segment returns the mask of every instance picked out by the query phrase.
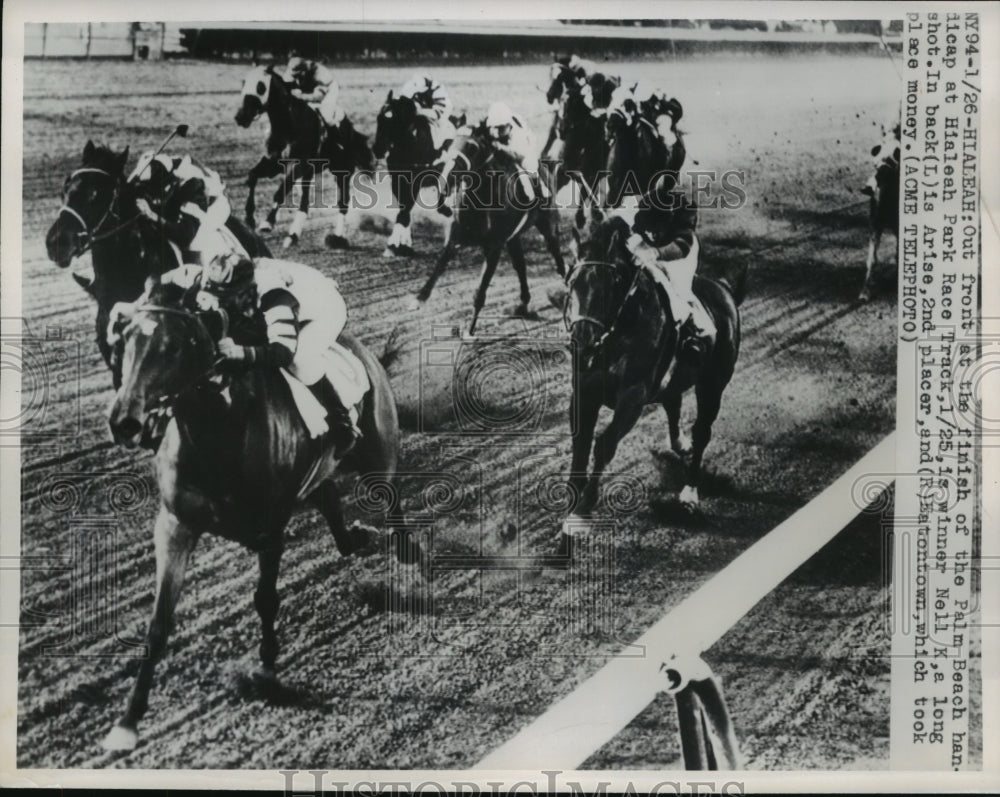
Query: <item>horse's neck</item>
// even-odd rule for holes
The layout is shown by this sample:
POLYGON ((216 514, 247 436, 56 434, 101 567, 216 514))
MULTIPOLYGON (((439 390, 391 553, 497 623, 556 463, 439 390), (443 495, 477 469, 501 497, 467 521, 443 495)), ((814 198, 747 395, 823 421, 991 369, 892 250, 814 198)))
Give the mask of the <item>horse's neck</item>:
POLYGON ((266 110, 271 128, 272 135, 278 137, 287 142, 294 138, 292 104, 297 100, 282 88, 276 88, 278 80, 274 80, 269 96, 266 110))

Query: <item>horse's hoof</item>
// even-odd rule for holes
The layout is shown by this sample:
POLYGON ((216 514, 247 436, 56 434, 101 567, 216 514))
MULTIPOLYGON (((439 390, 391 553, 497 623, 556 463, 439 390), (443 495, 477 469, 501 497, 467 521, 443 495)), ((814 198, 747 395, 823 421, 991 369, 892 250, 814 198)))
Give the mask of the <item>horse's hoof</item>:
POLYGON ((697 487, 690 485, 686 485, 679 494, 678 500, 684 508, 690 511, 696 509, 699 504, 699 497, 697 487))
POLYGON ((138 739, 138 735, 135 730, 124 727, 120 725, 115 725, 102 742, 103 749, 110 751, 130 751, 136 748, 138 739))
POLYGON ((278 684, 278 677, 275 669, 264 665, 259 665, 251 674, 252 680, 258 685, 274 685, 278 684))
POLYGON ((515 318, 527 319, 536 318, 536 314, 532 313, 526 303, 520 302, 513 307, 511 311, 511 316, 515 318))
POLYGON ((325 243, 328 248, 335 249, 347 249, 351 247, 348 241, 345 237, 330 233, 325 238, 325 243))
POLYGON ((589 534, 592 530, 592 525, 590 520, 580 515, 573 514, 566 517, 563 522, 562 529, 562 535, 569 537, 580 534, 589 534))
POLYGON ((360 557, 375 554, 384 550, 383 537, 378 530, 363 525, 359 521, 355 521, 350 528, 353 547, 351 555, 360 557))
POLYGON ((858 297, 858 301, 863 303, 869 301, 870 297, 869 291, 865 290, 860 293, 858 297))
POLYGON ((396 248, 393 244, 385 248, 382 254, 383 257, 388 258, 394 257, 398 254, 396 248))
POLYGON ((409 257, 415 255, 415 250, 410 246, 405 244, 401 244, 396 247, 396 255, 401 256, 409 257))
POLYGON ((461 336, 461 339, 466 342, 473 342, 477 340, 477 336, 473 331, 466 329, 468 330, 464 330, 461 336))
POLYGON ((407 305, 407 309, 411 311, 421 310, 424 306, 426 302, 426 299, 422 299, 417 296, 413 296, 409 301, 407 305))
POLYGON ((286 250, 297 244, 299 239, 298 235, 293 234, 285 236, 282 242, 282 249, 286 250))
POLYGON ((685 457, 689 455, 691 451, 691 439, 686 435, 682 434, 675 440, 671 442, 671 447, 675 454, 682 457, 685 457))

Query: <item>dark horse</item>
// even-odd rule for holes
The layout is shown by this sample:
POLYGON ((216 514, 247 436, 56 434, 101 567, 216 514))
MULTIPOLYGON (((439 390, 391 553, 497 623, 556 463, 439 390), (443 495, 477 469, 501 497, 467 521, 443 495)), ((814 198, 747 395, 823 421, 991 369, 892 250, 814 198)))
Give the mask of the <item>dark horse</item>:
POLYGON ((601 207, 619 207, 626 196, 643 196, 658 185, 657 190, 671 190, 676 184, 686 156, 683 134, 673 126, 673 132, 676 138, 669 147, 659 136, 654 126, 638 109, 631 100, 626 100, 626 108, 609 110, 606 121, 606 133, 609 147, 606 171, 607 184, 602 187, 601 207))
MULTIPOLYGON (((601 171, 606 165, 609 149, 605 131, 604 117, 613 92, 620 84, 620 79, 597 73, 589 76, 585 85, 591 99, 589 106, 585 94, 585 87, 580 85, 574 72, 567 66, 557 62, 553 67, 553 75, 546 97, 548 103, 561 102, 555 129, 563 143, 560 160, 549 173, 551 186, 554 194, 572 179, 582 188, 584 203, 596 201, 601 171)), ((586 221, 581 207, 577 214, 576 221, 579 227, 585 226, 586 221)), ((548 142, 543 151, 548 151, 548 142)))
POLYGON ((696 276, 693 291, 713 318, 717 331, 716 340, 697 368, 678 364, 665 384, 677 346, 678 327, 668 303, 648 272, 634 264, 625 243, 630 233, 628 223, 618 217, 604 221, 601 213, 593 212, 593 230, 581 243, 582 259, 570 274, 564 316, 576 352, 570 415, 578 425, 572 444, 570 487, 577 504, 564 529, 570 534, 596 506, 600 476, 614 456, 619 442, 631 430, 646 405, 659 402, 666 410, 672 449, 680 455, 691 454, 680 502, 691 507, 697 504, 702 459, 724 390, 733 374, 740 346, 740 320, 738 305, 742 302, 745 268, 730 279, 696 276), (678 428, 682 395, 693 386, 697 396, 697 417, 693 429, 693 446, 689 452, 678 428), (613 418, 594 444, 594 430, 601 405, 614 410, 613 418), (594 450, 594 469, 587 475, 592 445, 594 450))
POLYGON ((263 626, 260 678, 274 685, 279 644, 274 625, 279 606, 276 585, 285 527, 298 503, 305 500, 323 514, 341 554, 375 549, 374 535, 359 528, 346 529, 334 470, 348 468, 391 482, 397 466, 399 435, 396 407, 386 372, 378 360, 352 336, 343 332, 339 341, 362 361, 372 386, 359 407, 362 438, 344 460, 338 463, 328 434, 311 439, 295 405, 287 382, 276 367, 230 373, 227 396, 212 379, 219 326, 216 313, 197 314, 181 309, 178 298, 165 296, 166 285, 151 287, 121 332, 127 370, 108 417, 115 441, 130 446, 158 446, 156 461, 161 502, 154 533, 157 570, 156 596, 148 632, 148 656, 142 660, 126 711, 104 741, 106 749, 131 750, 138 741, 138 724, 145 712, 157 662, 162 659, 189 557, 202 532, 216 533, 257 553, 261 576, 253 600, 263 626), (166 412, 173 412, 159 441, 155 430, 166 412))
MULTIPOLYGON (((134 187, 127 182, 125 172, 129 152, 128 148, 119 153, 88 141, 84 148, 81 167, 67 176, 62 193, 62 208, 46 236, 47 256, 61 268, 67 268, 74 258, 90 250, 95 278, 90 282, 75 274, 74 278, 96 300, 98 308, 96 323, 97 343, 103 359, 111 367, 114 386, 119 388, 121 380, 120 368, 112 362, 111 349, 107 341, 107 331, 111 308, 117 303, 133 301, 142 293, 147 277, 160 274, 181 265, 177 252, 155 224, 138 211, 134 187)), ((252 257, 271 255, 261 240, 231 216, 225 223, 252 257)))
POLYGON ((435 148, 429 120, 417 113, 417 103, 409 97, 395 97, 391 89, 378 115, 373 152, 376 158, 385 158, 394 202, 400 203, 395 223, 384 253, 385 256, 413 255, 410 227, 412 209, 416 203, 420 189, 429 181, 436 185, 440 174, 439 159, 443 150, 435 148))
POLYGON ((266 144, 266 153, 249 172, 247 183, 249 189, 245 211, 245 221, 253 229, 255 225, 255 191, 258 180, 284 175, 274 195, 272 206, 261 229, 268 230, 275 226, 277 214, 295 183, 301 180, 301 197, 297 213, 283 241, 284 249, 298 242, 309 207, 311 189, 322 168, 329 170, 336 184, 339 218, 335 224, 335 231, 326 237, 326 244, 332 248, 346 248, 348 243, 343 233, 343 220, 349 210, 351 177, 355 171, 370 171, 374 165, 366 137, 354 130, 347 121, 336 128, 328 129, 318 112, 305 101, 291 95, 289 84, 269 66, 254 68, 244 81, 241 104, 234 120, 245 129, 262 113, 267 113, 270 129, 266 144))
POLYGON ((869 202, 869 246, 864 280, 858 299, 862 301, 869 301, 873 270, 877 263, 877 253, 881 237, 884 231, 888 230, 898 237, 899 212, 899 174, 898 161, 882 160, 876 171, 876 190, 869 202))
POLYGON ((540 182, 521 171, 506 156, 498 155, 489 142, 485 122, 475 129, 463 129, 455 139, 447 157, 456 167, 447 175, 459 196, 458 210, 446 235, 445 244, 432 272, 416 296, 416 301, 421 304, 428 299, 437 281, 446 268, 459 244, 477 244, 483 247, 485 258, 479 286, 475 295, 473 315, 469 329, 469 336, 474 334, 479 315, 485 303, 486 293, 505 247, 510 256, 520 284, 520 301, 514 314, 523 317, 529 314, 530 294, 527 281, 526 264, 520 238, 526 227, 535 226, 542 235, 560 276, 566 275, 559 244, 558 211, 542 192, 540 182))

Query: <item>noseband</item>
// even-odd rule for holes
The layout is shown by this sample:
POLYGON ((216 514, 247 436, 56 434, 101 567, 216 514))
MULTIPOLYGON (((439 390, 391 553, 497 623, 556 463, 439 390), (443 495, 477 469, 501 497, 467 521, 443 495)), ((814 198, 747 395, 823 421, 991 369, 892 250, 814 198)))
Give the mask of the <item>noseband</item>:
POLYGON ((109 218, 116 217, 114 210, 120 195, 120 185, 118 179, 113 175, 105 170, 94 167, 83 167, 71 173, 69 181, 82 174, 94 173, 104 176, 113 181, 114 185, 113 195, 106 209, 98 222, 92 230, 80 213, 73 207, 64 203, 59 210, 59 218, 64 214, 74 219, 82 228, 76 236, 77 240, 72 257, 78 257, 90 249, 94 244, 111 236, 134 223, 142 215, 137 213, 134 217, 119 225, 102 233, 102 229, 109 218))

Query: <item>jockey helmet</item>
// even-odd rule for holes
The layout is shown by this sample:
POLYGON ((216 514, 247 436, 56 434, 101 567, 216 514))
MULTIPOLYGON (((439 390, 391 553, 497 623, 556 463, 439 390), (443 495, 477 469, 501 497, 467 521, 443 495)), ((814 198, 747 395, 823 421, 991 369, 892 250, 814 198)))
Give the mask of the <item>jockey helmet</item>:
POLYGON ((309 71, 309 62, 305 59, 299 56, 294 56, 289 59, 287 69, 290 75, 296 76, 304 74, 309 71))
POLYGON ((168 156, 164 154, 154 155, 152 151, 146 151, 140 155, 135 168, 129 178, 129 182, 149 181, 153 175, 154 163, 158 164, 167 174, 172 173, 174 166, 172 159, 168 156))
POLYGON ((236 253, 227 253, 213 258, 204 269, 204 280, 214 286, 235 287, 241 283, 253 279, 253 263, 245 257, 236 253))
POLYGON ((513 123, 513 114, 510 108, 504 103, 499 101, 493 103, 489 108, 487 116, 487 126, 490 128, 495 128, 512 125, 513 123))

